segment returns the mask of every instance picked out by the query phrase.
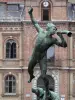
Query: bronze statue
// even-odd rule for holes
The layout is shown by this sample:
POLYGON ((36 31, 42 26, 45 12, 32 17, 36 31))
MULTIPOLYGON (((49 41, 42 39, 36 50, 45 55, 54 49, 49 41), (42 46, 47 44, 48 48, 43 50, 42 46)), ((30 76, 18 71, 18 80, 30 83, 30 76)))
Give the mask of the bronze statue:
POLYGON ((28 12, 30 16, 32 22, 38 33, 35 44, 33 52, 28 65, 28 72, 30 76, 30 78, 28 82, 30 83, 35 76, 33 74, 33 70, 36 64, 39 63, 40 65, 41 73, 42 77, 45 77, 47 69, 46 63, 47 65, 46 60, 46 55, 47 49, 53 45, 58 45, 58 46, 66 48, 67 47, 67 43, 66 43, 65 39, 64 39, 62 34, 66 34, 67 36, 71 37, 72 32, 71 34, 71 32, 67 30, 61 31, 57 30, 56 26, 52 23, 48 23, 47 26, 46 31, 44 31, 34 19, 33 16, 32 11, 33 13, 33 8, 30 8, 30 10, 28 12), (60 41, 56 38, 52 36, 55 34, 59 37, 61 41, 60 41))
POLYGON ((54 92, 49 90, 49 93, 47 97, 46 96, 46 91, 42 88, 37 87, 39 88, 36 89, 32 88, 32 92, 36 94, 37 96, 37 100, 60 100, 58 94, 54 92))
POLYGON ((36 94, 37 96, 37 100, 60 100, 58 94, 54 92, 49 89, 49 81, 47 77, 43 78, 44 82, 45 90, 43 88, 39 88, 39 87, 35 89, 33 88, 32 87, 32 92, 36 94))

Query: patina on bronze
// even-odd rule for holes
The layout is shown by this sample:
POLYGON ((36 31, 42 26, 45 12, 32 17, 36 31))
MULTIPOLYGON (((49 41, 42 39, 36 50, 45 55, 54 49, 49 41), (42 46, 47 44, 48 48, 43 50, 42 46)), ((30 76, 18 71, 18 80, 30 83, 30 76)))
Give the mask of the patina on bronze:
POLYGON ((49 80, 47 80, 44 85, 45 85, 46 89, 45 91, 43 88, 39 88, 39 87, 35 89, 33 88, 32 87, 32 92, 36 94, 37 96, 37 100, 60 100, 58 94, 50 90, 49 89, 49 80))
POLYGON ((48 23, 47 26, 46 31, 43 30, 35 20, 33 17, 32 11, 33 13, 33 8, 30 8, 29 12, 28 12, 30 16, 32 22, 38 33, 36 40, 36 41, 33 52, 28 65, 28 72, 30 76, 30 78, 28 82, 30 83, 35 76, 33 74, 33 70, 36 64, 39 63, 40 64, 41 74, 43 76, 47 75, 46 74, 47 69, 46 66, 47 68, 46 63, 46 55, 47 49, 53 45, 57 45, 61 47, 65 47, 63 48, 67 47, 67 43, 66 43, 65 39, 64 39, 62 34, 66 34, 67 36, 71 37, 71 33, 72 34, 70 31, 66 30, 61 31, 57 30, 56 26, 52 23, 48 23), (57 34, 61 40, 62 41, 58 41, 58 39, 53 37, 54 34, 57 34))
POLYGON ((44 82, 45 90, 43 88, 39 88, 39 87, 36 89, 32 89, 32 92, 36 94, 38 97, 37 99, 40 100, 59 100, 59 99, 58 95, 54 92, 50 91, 48 85, 49 85, 49 81, 46 76, 47 68, 47 60, 46 55, 48 48, 52 46, 53 45, 55 45, 66 48, 67 46, 67 44, 62 34, 65 34, 69 37, 71 37, 72 33, 70 31, 66 30, 60 31, 62 30, 57 30, 56 26, 52 23, 48 23, 46 29, 46 31, 45 31, 41 28, 37 22, 37 21, 34 20, 32 12, 33 12, 33 8, 31 7, 28 12, 30 16, 32 22, 38 33, 35 44, 33 52, 31 57, 29 61, 28 68, 28 72, 30 76, 30 79, 28 81, 29 84, 35 76, 33 74, 34 67, 35 67, 37 63, 39 63, 41 72, 41 76, 44 82), (54 37, 55 33, 57 36, 58 37, 54 37))

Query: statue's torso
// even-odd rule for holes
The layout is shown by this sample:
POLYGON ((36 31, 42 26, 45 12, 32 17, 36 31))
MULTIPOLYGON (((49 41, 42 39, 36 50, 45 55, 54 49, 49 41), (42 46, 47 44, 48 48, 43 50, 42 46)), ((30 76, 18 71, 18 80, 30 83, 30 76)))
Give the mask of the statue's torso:
POLYGON ((43 52, 46 50, 51 46, 54 44, 55 44, 56 39, 49 36, 48 35, 46 32, 41 32, 43 33, 39 33, 36 39, 35 47, 36 51, 40 50, 38 51, 43 52))

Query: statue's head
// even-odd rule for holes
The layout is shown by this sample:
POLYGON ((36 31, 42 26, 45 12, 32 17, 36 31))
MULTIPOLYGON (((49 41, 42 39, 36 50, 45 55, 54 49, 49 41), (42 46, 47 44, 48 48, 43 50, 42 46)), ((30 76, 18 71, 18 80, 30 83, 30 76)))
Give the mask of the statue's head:
POLYGON ((57 30, 56 26, 52 23, 48 23, 46 29, 46 31, 48 31, 50 35, 56 34, 55 33, 56 29, 57 30))

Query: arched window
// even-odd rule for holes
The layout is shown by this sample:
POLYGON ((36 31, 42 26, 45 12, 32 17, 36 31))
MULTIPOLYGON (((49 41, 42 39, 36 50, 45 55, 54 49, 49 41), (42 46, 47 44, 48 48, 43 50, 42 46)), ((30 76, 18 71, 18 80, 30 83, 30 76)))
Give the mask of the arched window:
POLYGON ((14 76, 12 75, 8 75, 7 77, 6 75, 5 82, 5 93, 16 93, 16 80, 14 76))
POLYGON ((6 43, 6 58, 16 58, 16 44, 14 40, 13 39, 9 39, 6 43))
MULTIPOLYGON (((53 91, 54 91, 55 84, 54 80, 51 76, 47 75, 47 77, 49 81, 49 89, 53 91)), ((41 75, 38 79, 37 83, 37 87, 39 87, 45 89, 44 83, 42 77, 41 79, 41 75)))
POLYGON ((46 21, 51 20, 51 7, 50 3, 46 0, 41 4, 41 19, 42 21, 46 21))

